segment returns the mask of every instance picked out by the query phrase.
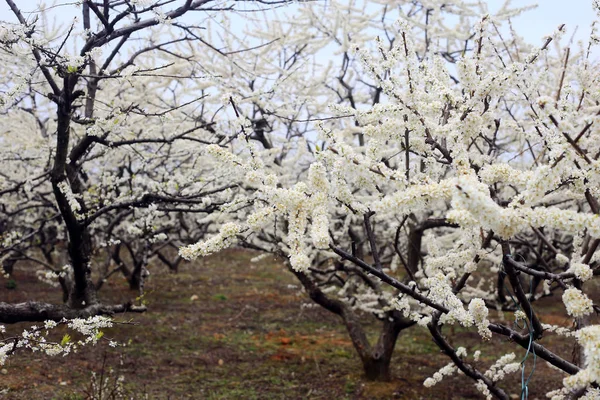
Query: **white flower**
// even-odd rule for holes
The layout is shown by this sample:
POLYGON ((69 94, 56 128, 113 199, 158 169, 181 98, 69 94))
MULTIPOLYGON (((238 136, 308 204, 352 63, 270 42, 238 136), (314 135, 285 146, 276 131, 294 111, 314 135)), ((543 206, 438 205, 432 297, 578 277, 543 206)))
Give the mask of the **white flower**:
POLYGON ((51 320, 48 320, 44 322, 44 325, 45 329, 51 329, 57 326, 57 324, 56 322, 51 320))
POLYGON ((488 329, 489 321, 487 318, 489 312, 483 300, 484 299, 476 298, 471 300, 469 304, 469 313, 471 314, 480 334, 484 339, 489 340, 493 333, 488 329))
POLYGON ((434 373, 432 377, 428 378, 423 382, 424 386, 429 388, 442 381, 445 376, 450 376, 455 373, 458 369, 453 363, 449 363, 436 372, 434 373))
POLYGON ((317 215, 313 215, 313 219, 311 229, 311 235, 314 246, 319 249, 327 249, 329 246, 330 237, 329 234, 329 221, 327 215, 324 214, 325 210, 323 210, 322 213, 318 213, 317 215))
POLYGON ((295 253, 297 254, 292 254, 290 257, 290 263, 293 269, 300 272, 304 272, 308 271, 309 268, 311 263, 310 264, 310 259, 308 257, 305 253, 295 253))
POLYGON ((576 317, 581 317, 592 313, 593 309, 593 302, 586 295, 576 288, 570 287, 564 291, 562 298, 564 304, 569 315, 576 317))
POLYGON ((149 240, 151 243, 154 243, 166 240, 168 238, 166 234, 164 233, 160 233, 155 235, 149 240))
POLYGON ((308 178, 309 186, 312 190, 327 193, 329 192, 329 182, 327 179, 327 173, 325 167, 320 163, 312 163, 309 169, 309 174, 308 178))
POLYGON ((142 236, 143 234, 143 230, 135 225, 133 224, 128 224, 126 228, 127 232, 131 235, 136 236, 142 236))
POLYGON ((555 257, 555 258, 559 264, 564 265, 568 264, 570 260, 569 259, 569 258, 562 254, 558 253, 557 253, 555 257))
POLYGON ((65 180, 63 180, 57 184, 58 188, 65 197, 68 203, 71 210, 77 219, 81 219, 83 216, 80 214, 81 210, 81 206, 75 196, 71 190, 71 188, 65 180))
POLYGON ((214 253, 228 246, 237 235, 241 233, 242 228, 239 224, 232 222, 222 225, 218 234, 209 239, 187 246, 180 248, 179 253, 185 260, 192 260, 198 258, 196 257, 205 256, 214 253))
POLYGON ((124 78, 128 78, 132 77, 135 73, 139 71, 141 69, 137 66, 133 65, 130 65, 121 70, 119 75, 124 78))
POLYGON ((241 232, 241 228, 239 224, 232 222, 231 222, 224 224, 220 229, 220 234, 225 238, 229 238, 234 236, 240 233, 241 232))
POLYGON ((580 400, 595 400, 600 399, 600 389, 592 388, 588 388, 586 392, 583 396, 578 399, 580 400))
POLYGON ((576 334, 578 342, 583 346, 585 358, 585 363, 588 379, 593 382, 600 383, 600 325, 592 325, 580 329, 576 334))
POLYGON ((59 278, 59 274, 54 272, 55 271, 43 270, 36 270, 36 275, 40 281, 41 281, 54 287, 56 287, 60 286, 60 284, 58 280, 59 278))
POLYGON ((490 379, 495 382, 501 380, 505 378, 507 374, 514 373, 520 369, 521 364, 517 362, 513 362, 516 357, 515 353, 510 353, 503 356, 499 359, 483 374, 490 379))
POLYGON ((586 281, 592 278, 593 276, 593 272, 589 265, 581 263, 572 263, 568 271, 574 273, 576 277, 582 281, 586 281))
POLYGON ((90 50, 87 54, 90 58, 92 60, 96 63, 100 63, 103 51, 102 47, 94 47, 94 48, 90 50))
POLYGON ((273 214, 273 209, 265 207, 264 208, 260 208, 251 214, 247 217, 246 222, 250 229, 257 232, 261 230, 266 224, 270 222, 270 219, 273 214))
MULTIPOLYGON (((20 336, 13 337, 8 344, 0 345, 0 366, 4 364, 9 356, 9 351, 12 355, 14 349, 29 349, 34 352, 40 351, 50 356, 66 355, 76 350, 78 346, 83 346, 89 344, 94 345, 104 335, 99 329, 111 327, 113 324, 110 319, 102 316, 94 316, 86 319, 63 320, 59 322, 49 321, 45 321, 43 327, 31 326, 30 329, 25 329, 20 336), (75 341, 67 333, 60 342, 49 341, 47 337, 52 329, 59 325, 65 325, 69 328, 78 332, 83 338, 75 341)), ((116 342, 111 341, 108 345, 117 346, 116 342)))
POLYGON ((430 291, 428 297, 433 301, 442 304, 450 310, 449 313, 442 315, 443 322, 450 323, 457 321, 464 326, 471 326, 473 322, 473 318, 464 308, 462 301, 453 293, 452 288, 447 281, 447 278, 442 273, 438 273, 423 281, 428 286, 430 291))
POLYGON ((484 381, 480 379, 476 382, 475 386, 477 390, 481 392, 486 398, 486 400, 491 400, 493 397, 490 391, 484 381))
POLYGON ((65 60, 65 63, 69 72, 76 70, 82 66, 85 62, 85 58, 81 56, 77 55, 70 55, 68 54, 64 56, 65 60))
POLYGON ((423 384, 424 384, 425 387, 429 388, 435 385, 437 382, 436 380, 430 377, 426 379, 423 384))
POLYGON ((462 347, 457 348, 456 352, 457 356, 461 357, 465 357, 467 356, 467 352, 466 348, 461 346, 462 347))

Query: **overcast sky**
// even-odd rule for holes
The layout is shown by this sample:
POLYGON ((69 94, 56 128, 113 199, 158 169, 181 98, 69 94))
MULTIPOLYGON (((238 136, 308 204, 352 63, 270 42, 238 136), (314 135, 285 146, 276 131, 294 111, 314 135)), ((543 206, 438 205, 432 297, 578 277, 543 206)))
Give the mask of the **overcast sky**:
MULTIPOLYGON (((596 17, 591 5, 593 0, 541 0, 537 1, 527 0, 513 0, 512 5, 519 7, 538 3, 537 9, 529 11, 520 17, 514 20, 514 24, 520 34, 533 43, 540 41, 541 37, 554 31, 559 24, 566 23, 570 33, 579 25, 577 39, 589 38, 590 24, 596 17)), ((13 21, 14 17, 4 1, 0 0, 0 19, 13 21)), ((30 0, 17 0, 16 3, 25 11, 34 9, 38 1, 30 0)), ((492 13, 505 1, 503 0, 482 1, 487 4, 492 13)), ((65 18, 69 20, 73 17, 69 15, 65 18)), ((51 1, 46 1, 45 4, 51 4, 51 1)))
MULTIPOLYGON (((532 44, 541 44, 543 37, 551 33, 562 23, 566 24, 568 33, 565 40, 568 40, 577 27, 575 39, 586 42, 589 37, 590 25, 597 17, 592 8, 592 0, 537 0, 538 7, 525 13, 519 17, 513 20, 513 25, 519 34, 532 44)), ((4 0, 0 0, 0 20, 16 21, 4 0)), ((16 3, 25 11, 35 10, 39 1, 31 0, 17 0, 16 3)), ((487 4, 491 14, 503 4, 504 0, 490 0, 482 2, 487 4)), ((511 5, 519 7, 537 4, 535 0, 513 0, 511 5)), ((64 13, 68 10, 72 11, 72 7, 60 8, 62 16, 66 22, 71 21, 73 17, 73 12, 64 13)), ((45 4, 52 4, 52 1, 46 1, 45 4)))
MULTIPOLYGON (((520 34, 533 44, 537 44, 542 42, 541 38, 551 33, 561 24, 566 24, 568 33, 567 37, 570 38, 572 33, 578 27, 575 39, 587 41, 589 37, 590 29, 591 24, 597 17, 592 7, 592 0, 540 0, 536 1, 526 0, 513 0, 511 5, 519 7, 526 6, 532 4, 538 4, 537 8, 527 12, 513 21, 514 26, 518 33, 520 34)), ((489 5, 491 13, 503 4, 504 0, 490 0, 486 2, 489 5)))

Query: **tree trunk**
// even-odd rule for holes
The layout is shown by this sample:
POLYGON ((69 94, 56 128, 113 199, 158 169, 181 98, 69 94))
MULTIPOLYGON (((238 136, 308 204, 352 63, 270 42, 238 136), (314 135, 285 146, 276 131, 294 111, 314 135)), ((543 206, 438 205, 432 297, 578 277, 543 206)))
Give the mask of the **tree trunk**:
POLYGON ((383 323, 382 329, 377 343, 372 350, 361 357, 366 379, 374 381, 388 381, 392 378, 390 369, 391 361, 396 342, 399 335, 402 330, 412 325, 412 322, 406 321, 402 318, 398 319, 399 315, 396 315, 391 322, 386 319, 383 323))
POLYGON ((142 287, 143 281, 142 273, 143 269, 141 264, 137 265, 136 265, 132 272, 127 278, 129 285, 130 289, 133 290, 139 291, 142 287))
POLYGON ((377 359, 373 357, 369 359, 363 359, 363 366, 365 374, 365 378, 370 381, 390 381, 391 377, 390 369, 391 355, 390 353, 389 357, 382 357, 377 359))
POLYGON ((133 252, 131 247, 127 247, 130 250, 132 259, 133 259, 134 267, 132 274, 128 278, 130 289, 138 291, 140 295, 144 295, 143 294, 145 279, 149 276, 149 272, 146 267, 148 264, 148 255, 150 250, 148 244, 149 243, 143 243, 142 248, 138 248, 136 252, 133 252))
POLYGON ((69 296, 67 304, 73 308, 84 308, 97 303, 95 286, 91 278, 91 252, 92 248, 91 241, 87 228, 79 229, 79 235, 70 237, 69 244, 69 254, 73 271, 73 284, 69 296))
POLYGON ((127 281, 131 290, 135 290, 139 291, 143 280, 142 273, 142 264, 140 261, 136 261, 136 254, 128 243, 125 247, 128 250, 133 264, 133 269, 129 269, 121 257, 120 254, 122 244, 118 244, 112 254, 112 258, 116 264, 120 269, 123 275, 127 281))
POLYGON ((18 259, 14 256, 9 256, 9 257, 4 260, 3 259, 2 266, 4 273, 8 274, 12 274, 14 269, 14 266, 18 259))
POLYGON ((417 273, 419 265, 421 258, 421 246, 422 242, 423 230, 420 226, 416 225, 411 225, 408 239, 407 254, 407 267, 413 275, 417 273))
MULTIPOLYGON (((69 148, 71 115, 73 111, 72 102, 82 93, 73 93, 78 78, 74 75, 68 74, 64 78, 64 87, 60 95, 54 98, 57 105, 57 134, 56 149, 53 166, 51 173, 51 179, 54 195, 64 223, 68 233, 68 251, 73 273, 73 283, 70 289, 67 303, 70 308, 81 309, 97 303, 95 288, 91 279, 91 264, 92 244, 88 228, 84 223, 80 222, 68 199, 68 194, 62 192, 65 186, 71 190, 73 195, 82 194, 83 188, 77 174, 78 174, 76 166, 67 163, 69 148)), ((78 199, 82 215, 87 211, 84 202, 78 199)), ((76 162, 72 158, 71 163, 76 162)))
POLYGON ((505 275, 503 271, 499 271, 498 273, 497 280, 497 297, 500 304, 505 304, 506 302, 504 279, 505 275))
POLYGON ((391 378, 390 363, 399 333, 404 329, 414 325, 413 321, 407 320, 397 311, 388 313, 388 317, 384 321, 377 344, 373 347, 370 343, 357 315, 348 305, 337 299, 329 298, 307 275, 289 268, 296 275, 307 291, 311 299, 329 311, 340 316, 344 322, 348 333, 363 365, 366 379, 374 381, 389 381, 391 378))

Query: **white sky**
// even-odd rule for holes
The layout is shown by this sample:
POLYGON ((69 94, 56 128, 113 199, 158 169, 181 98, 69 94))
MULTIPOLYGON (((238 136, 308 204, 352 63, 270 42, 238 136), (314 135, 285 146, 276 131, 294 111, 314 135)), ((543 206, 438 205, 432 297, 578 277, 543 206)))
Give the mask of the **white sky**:
MULTIPOLYGON (((598 18, 592 7, 592 0, 512 0, 511 8, 531 6, 537 4, 537 8, 525 12, 512 20, 512 24, 518 35, 522 36, 530 44, 539 46, 544 42, 544 37, 551 34, 562 24, 566 24, 566 34, 563 38, 562 45, 566 46, 572 37, 576 40, 572 49, 579 50, 578 41, 582 42, 582 48, 587 48, 592 22, 598 18)), ((43 1, 39 0, 14 0, 28 19, 33 17, 29 12, 37 9, 40 2, 49 5, 58 3, 66 6, 54 8, 51 17, 57 25, 66 25, 71 22, 76 15, 80 16, 80 8, 73 7, 74 0, 43 1)), ((16 19, 4 0, 0 0, 0 20, 16 22, 16 19)), ((505 0, 480 0, 480 2, 487 5, 489 13, 493 14, 504 4, 505 0)), ((233 20, 240 19, 240 23, 233 25, 235 31, 243 36, 243 17, 236 16, 229 14, 233 20)), ((246 3, 240 1, 235 8, 242 9, 250 7, 254 8, 254 4, 246 3)), ((592 53, 591 58, 596 61, 600 60, 600 51, 597 46, 592 53)), ((329 0, 317 0, 313 7, 323 7, 329 0)), ((193 18, 197 18, 199 14, 195 14, 193 18)), ((284 6, 279 10, 286 10, 284 6)), ((478 0, 467 0, 473 2, 478 0)))
MULTIPOLYGON (((567 25, 568 33, 567 37, 570 38, 572 32, 577 28, 576 40, 587 40, 590 30, 590 26, 596 15, 592 8, 592 0, 537 0, 512 0, 512 6, 520 7, 538 3, 538 7, 513 20, 513 25, 519 34, 532 44, 542 43, 542 37, 551 33, 563 22, 567 25)), ((0 20, 15 21, 14 17, 4 0, 0 0, 0 20)), ((32 11, 40 1, 34 0, 16 0, 17 5, 24 11, 32 11)), ((489 6, 489 9, 493 13, 505 0, 481 0, 489 6)), ((74 14, 64 13, 65 21, 70 21, 74 14)), ((50 0, 45 4, 53 4, 50 0)))
MULTIPOLYGON (((519 17, 513 20, 513 25, 518 33, 524 37, 527 41, 533 44, 540 44, 543 36, 551 34, 560 24, 566 24, 568 34, 565 37, 570 38, 572 34, 578 27, 575 39, 587 41, 589 37, 590 29, 591 24, 597 17, 592 7, 592 0, 512 0, 512 6, 522 7, 536 3, 538 7, 525 13, 519 17)), ((503 2, 503 0, 490 0, 486 2, 492 12, 498 8, 503 2)))

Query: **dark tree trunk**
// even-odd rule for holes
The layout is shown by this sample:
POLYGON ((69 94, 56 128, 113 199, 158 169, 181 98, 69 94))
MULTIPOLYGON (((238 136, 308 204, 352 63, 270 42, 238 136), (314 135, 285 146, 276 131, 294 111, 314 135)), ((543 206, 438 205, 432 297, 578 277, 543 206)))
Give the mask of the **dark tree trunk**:
POLYGON ((122 246, 121 244, 118 244, 112 254, 112 257, 117 266, 119 267, 123 275, 127 281, 131 290, 140 290, 142 282, 142 264, 136 260, 136 254, 133 250, 130 244, 125 243, 125 248, 128 250, 133 263, 133 269, 130 269, 121 257, 120 253, 122 246))
POLYGON ((141 264, 137 264, 132 272, 127 278, 129 285, 130 289, 138 291, 142 289, 143 285, 143 276, 142 276, 144 268, 141 264))
POLYGON ((12 274, 13 272, 15 263, 18 261, 18 258, 14 256, 10 256, 2 262, 2 266, 4 273, 8 274, 12 274))
POLYGON ((390 368, 391 360, 397 339, 402 330, 412 325, 412 322, 401 319, 394 318, 393 321, 385 320, 378 342, 374 348, 372 360, 367 363, 363 362, 367 378, 371 380, 384 381, 389 381, 391 378, 390 368))
POLYGON ((95 290, 95 286, 92 281, 91 276, 91 251, 92 253, 91 239, 86 228, 78 230, 80 235, 70 238, 69 243, 69 254, 73 269, 73 284, 72 289, 69 294, 68 305, 73 308, 84 308, 87 306, 96 304, 97 300, 95 290))
MULTIPOLYGON (((62 191, 60 185, 64 183, 71 189, 72 193, 77 194, 81 193, 83 189, 77 174, 77 170, 74 165, 67 164, 69 148, 71 115, 73 111, 72 104, 79 93, 74 93, 74 88, 77 81, 77 77, 68 73, 64 78, 64 88, 60 95, 55 98, 57 105, 57 135, 56 150, 51 177, 53 192, 68 233, 68 251, 73 273, 73 283, 70 289, 67 303, 70 308, 81 309, 97 303, 95 288, 91 279, 91 265, 92 243, 87 226, 78 220, 75 212, 70 204, 66 194, 62 191)), ((85 204, 80 202, 81 212, 86 213, 85 204)))
POLYGON ((410 227, 408 240, 407 257, 408 268, 413 275, 418 271, 419 263, 421 259, 421 246, 422 242, 423 230, 420 226, 414 225, 410 227))
POLYGON ((366 379, 376 381, 389 381, 391 378, 390 363, 398 336, 402 330, 415 324, 411 321, 403 318, 399 312, 388 313, 390 319, 385 319, 376 346, 371 346, 357 315, 348 305, 337 299, 330 298, 305 274, 290 269, 298 278, 310 295, 311 299, 329 311, 340 316, 344 322, 348 333, 363 365, 366 379))
POLYGON ((505 275, 503 271, 499 271, 501 272, 498 272, 497 283, 497 297, 500 304, 505 304, 506 302, 505 289, 504 279, 505 275))
POLYGON ((134 248, 130 244, 126 244, 126 247, 130 253, 133 265, 133 270, 127 277, 131 290, 138 290, 141 296, 143 292, 145 278, 149 275, 148 271, 146 267, 148 264, 148 254, 150 250, 147 243, 143 243, 134 252, 134 248))
POLYGON ((377 359, 373 357, 369 359, 362 359, 366 379, 372 381, 389 381, 391 378, 390 367, 391 357, 391 353, 389 357, 382 357, 377 359))
POLYGON ((406 321, 402 319, 397 319, 398 315, 392 321, 384 320, 378 341, 373 348, 366 342, 366 336, 363 334, 355 336, 349 331, 351 337, 354 345, 357 349, 362 362, 366 379, 373 381, 389 381, 391 378, 391 361, 396 342, 399 335, 402 330, 412 325, 411 321, 406 321))

